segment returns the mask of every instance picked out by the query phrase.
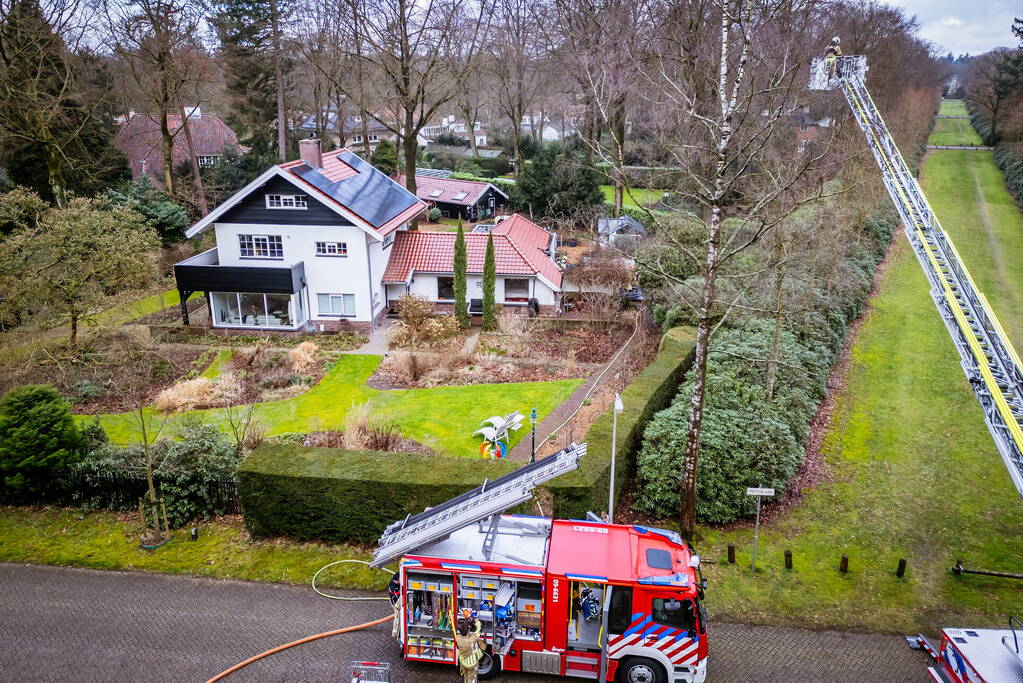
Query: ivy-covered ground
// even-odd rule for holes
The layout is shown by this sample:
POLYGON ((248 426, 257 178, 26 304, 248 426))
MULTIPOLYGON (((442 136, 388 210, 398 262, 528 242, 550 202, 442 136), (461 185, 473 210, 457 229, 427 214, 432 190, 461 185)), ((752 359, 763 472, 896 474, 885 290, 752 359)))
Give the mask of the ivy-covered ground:
MULTIPOLYGON (((518 410, 526 415, 534 405, 541 419, 570 395, 583 380, 573 379, 552 381, 448 386, 423 389, 380 391, 367 386, 366 381, 381 361, 381 356, 350 354, 340 356, 332 369, 309 391, 292 399, 256 404, 254 415, 268 436, 342 429, 346 415, 353 406, 369 402, 374 412, 397 422, 403 437, 414 440, 441 454, 478 457, 479 438, 471 435, 483 420, 495 415, 504 415, 518 410)), ((175 433, 181 425, 190 420, 216 424, 227 429, 227 409, 209 409, 170 415, 164 428, 167 433, 175 433)), ((129 414, 101 415, 99 420, 114 443, 129 443, 135 441, 136 423, 129 414)), ((523 429, 513 433, 509 447, 513 446, 528 430, 523 429)))
MULTIPOLYGON (((829 480, 806 494, 802 503, 761 527, 758 575, 750 573, 752 525, 730 530, 706 530, 700 549, 716 563, 705 568, 711 582, 707 603, 714 616, 746 621, 908 633, 935 631, 942 626, 1003 626, 1008 616, 1023 613, 1023 591, 1014 580, 955 575, 949 570, 960 557, 969 566, 1012 572, 1023 572, 1023 502, 1013 486, 985 426, 981 410, 963 375, 955 350, 929 296, 927 282, 905 239, 899 235, 870 311, 852 347, 850 362, 823 447, 829 480), (739 562, 731 566, 724 561, 729 543, 739 547, 739 562), (893 575, 899 558, 907 559, 910 567, 904 579, 893 575), (794 554, 794 570, 784 570, 782 553, 789 548, 794 554), (837 569, 843 552, 849 556, 850 573, 843 575, 837 569)), ((1021 341, 1023 314, 1017 302, 1023 295, 1023 273, 1019 269, 1023 216, 1013 205, 987 151, 935 151, 925 160, 923 174, 924 189, 944 226, 1011 337, 1021 341)))

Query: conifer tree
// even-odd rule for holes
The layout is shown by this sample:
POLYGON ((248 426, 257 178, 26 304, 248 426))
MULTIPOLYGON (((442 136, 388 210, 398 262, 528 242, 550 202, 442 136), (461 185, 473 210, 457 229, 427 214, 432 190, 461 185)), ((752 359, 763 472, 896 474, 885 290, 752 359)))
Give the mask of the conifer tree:
POLYGON ((459 218, 454 248, 453 267, 453 285, 455 304, 455 316, 461 329, 468 329, 470 325, 466 299, 467 277, 467 257, 465 237, 462 222, 459 218))
POLYGON ((371 164, 384 174, 392 177, 397 171, 398 166, 397 149, 394 143, 388 139, 384 139, 379 142, 370 159, 371 164))
POLYGON ((497 327, 495 296, 496 280, 496 259, 493 235, 489 233, 483 270, 483 328, 488 331, 496 329, 497 327))

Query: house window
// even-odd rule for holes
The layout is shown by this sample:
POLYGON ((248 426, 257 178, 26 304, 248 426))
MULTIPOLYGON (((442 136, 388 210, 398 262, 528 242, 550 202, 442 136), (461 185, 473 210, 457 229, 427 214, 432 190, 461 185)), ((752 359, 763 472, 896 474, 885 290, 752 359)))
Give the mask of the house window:
POLYGON ((380 140, 377 134, 370 134, 369 137, 369 141, 372 142, 380 140))
POLYGON ((212 166, 216 164, 219 159, 219 156, 211 155, 197 155, 197 162, 200 167, 204 168, 212 166))
POLYGON ((802 139, 804 140, 799 140, 799 144, 798 148, 799 152, 805 152, 809 145, 810 140, 802 139))
POLYGON ((362 143, 363 139, 361 135, 354 135, 352 139, 353 143, 362 143))
POLYGON ((355 294, 325 293, 317 293, 318 307, 320 315, 337 316, 355 316, 355 294))
POLYGON ((505 294, 505 300, 512 301, 524 301, 529 299, 529 280, 525 278, 504 278, 505 294))
POLYGON ((301 303, 301 295, 294 297, 289 294, 275 294, 220 292, 211 292, 215 326, 244 327, 283 327, 294 328, 305 321, 305 313, 301 303))
POLYGON ((269 209, 307 209, 307 195, 292 195, 268 194, 266 197, 266 207, 269 209))
POLYGON ((283 254, 282 239, 280 235, 265 235, 239 234, 240 256, 252 258, 268 258, 279 259, 283 258, 283 254))
POLYGON ((324 242, 318 241, 315 243, 316 253, 317 256, 347 256, 347 245, 343 242, 324 242))
POLYGON ((394 240, 394 232, 384 237, 382 245, 382 249, 387 249, 393 244, 394 240))
POLYGON ((437 277, 437 286, 438 290, 437 299, 442 300, 454 300, 453 277, 437 277))

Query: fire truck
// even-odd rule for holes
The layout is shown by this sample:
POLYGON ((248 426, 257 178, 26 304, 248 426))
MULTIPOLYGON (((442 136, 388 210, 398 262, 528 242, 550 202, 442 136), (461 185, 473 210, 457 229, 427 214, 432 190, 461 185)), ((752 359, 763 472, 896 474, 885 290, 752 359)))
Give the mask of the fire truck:
POLYGON ((980 629, 942 628, 940 648, 936 652, 924 635, 907 637, 912 647, 925 650, 935 661, 938 666, 927 669, 931 677, 937 683, 982 683, 1023 682, 1023 622, 1012 616, 1008 629, 980 629))
POLYGON ((379 567, 398 559, 400 615, 399 640, 404 657, 408 660, 456 663, 453 616, 468 608, 480 621, 485 649, 477 675, 487 680, 503 670, 632 683, 702 683, 706 678, 708 649, 705 612, 701 602, 706 582, 699 575, 699 559, 676 532, 634 525, 608 524, 591 515, 588 520, 562 520, 503 513, 531 498, 533 487, 577 467, 586 444, 573 444, 557 454, 521 468, 417 515, 411 515, 385 529, 371 564, 379 567))

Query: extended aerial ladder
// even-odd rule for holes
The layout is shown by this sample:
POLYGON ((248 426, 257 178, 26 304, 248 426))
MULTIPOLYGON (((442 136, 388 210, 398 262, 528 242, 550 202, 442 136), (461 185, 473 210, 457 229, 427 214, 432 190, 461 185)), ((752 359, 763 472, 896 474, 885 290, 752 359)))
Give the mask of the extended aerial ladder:
POLYGON ((824 59, 815 59, 812 65, 809 88, 813 90, 840 89, 848 102, 881 171, 884 184, 901 218, 905 233, 931 286, 930 293, 960 356, 962 367, 983 410, 986 423, 1017 490, 1023 494, 1023 364, 983 294, 979 291, 952 242, 942 228, 919 185, 899 151, 865 85, 867 66, 864 55, 838 58, 836 73, 830 79, 824 59))

